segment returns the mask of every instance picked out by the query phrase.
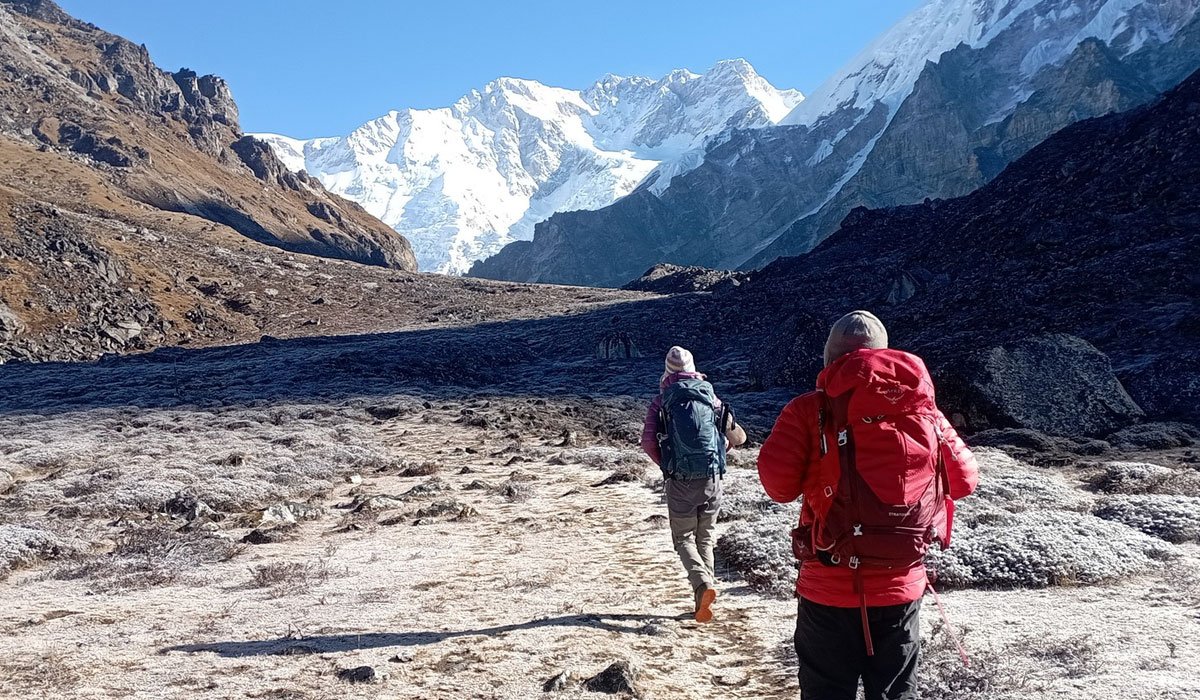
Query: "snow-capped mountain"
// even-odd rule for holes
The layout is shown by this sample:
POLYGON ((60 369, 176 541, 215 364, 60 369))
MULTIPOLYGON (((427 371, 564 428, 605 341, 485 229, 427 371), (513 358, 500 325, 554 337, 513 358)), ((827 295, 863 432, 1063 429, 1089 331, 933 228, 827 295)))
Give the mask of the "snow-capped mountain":
POLYGON ((702 75, 679 69, 660 79, 609 75, 582 91, 547 86, 532 80, 500 78, 443 109, 393 111, 356 129, 349 136, 301 140, 270 134, 256 135, 270 144, 287 167, 314 175, 331 191, 356 201, 411 241, 421 270, 458 273, 512 241, 532 238, 534 225, 557 212, 596 209, 612 203, 644 183, 649 191, 662 192, 674 177, 701 163, 706 145, 729 130, 763 127, 778 122, 804 99, 798 91, 776 89, 743 60, 722 61, 702 75))
POLYGON ((780 124, 812 125, 821 117, 843 108, 868 109, 877 102, 895 109, 908 94, 928 62, 937 62, 942 54, 961 45, 976 48, 986 46, 1022 20, 1020 37, 1011 35, 1021 53, 1015 66, 1027 80, 1044 67, 1062 62, 1085 39, 1096 38, 1106 42, 1121 55, 1132 53, 1150 41, 1166 41, 1195 15, 1200 2, 1191 0, 930 0, 880 36, 792 111, 780 124))
POLYGON ((515 243, 472 268, 471 275, 511 280, 620 286, 659 263, 725 268, 758 268, 779 257, 806 253, 832 233, 855 207, 886 207, 966 194, 985 183, 1042 140, 1071 123, 1140 105, 1200 68, 1200 0, 927 0, 813 92, 775 127, 737 132, 706 150, 702 161, 655 194, 641 190, 595 212, 561 212, 537 227, 533 241, 515 243))

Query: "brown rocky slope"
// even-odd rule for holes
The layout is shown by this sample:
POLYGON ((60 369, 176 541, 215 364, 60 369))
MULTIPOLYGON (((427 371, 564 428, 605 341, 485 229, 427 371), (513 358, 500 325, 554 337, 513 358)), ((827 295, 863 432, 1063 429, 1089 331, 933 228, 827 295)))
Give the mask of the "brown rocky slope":
MULTIPOLYGON (((236 105, 224 80, 213 75, 200 76, 187 68, 171 74, 156 68, 145 48, 69 17, 49 0, 0 0, 0 138, 5 149, 35 147, 98 173, 124 197, 163 210, 183 212, 227 226, 252 239, 288 250, 404 269, 416 269, 409 243, 353 204, 327 193, 317 181, 288 173, 266 147, 241 133, 236 105)), ((7 178, 18 189, 39 197, 75 202, 70 194, 16 178, 7 178)))
POLYGON ((407 241, 354 204, 325 191, 317 180, 288 172, 265 145, 240 133, 237 108, 223 79, 186 70, 168 74, 154 66, 145 48, 74 19, 48 0, 0 0, 0 360, 77 360, 174 344, 203 345, 257 341, 260 337, 346 333, 452 323, 566 309, 591 300, 626 297, 571 290, 537 290, 414 275, 415 261, 407 241))

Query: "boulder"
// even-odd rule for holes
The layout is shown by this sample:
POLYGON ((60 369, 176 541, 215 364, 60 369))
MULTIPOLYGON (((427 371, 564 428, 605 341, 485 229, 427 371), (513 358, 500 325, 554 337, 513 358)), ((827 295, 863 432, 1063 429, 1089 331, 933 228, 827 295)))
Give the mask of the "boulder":
POLYGON ((631 335, 624 331, 613 331, 603 336, 597 344, 597 357, 604 359, 626 359, 642 357, 631 335))
POLYGON ((123 320, 112 324, 104 326, 101 330, 101 334, 117 343, 121 345, 126 345, 141 335, 144 329, 138 322, 131 320, 123 320))
POLYGON ((906 272, 900 272, 894 281, 884 301, 890 305, 898 305, 910 299, 917 294, 919 287, 917 280, 910 274, 906 272))
POLYGON ((259 525, 269 527, 276 526, 293 525, 297 522, 297 518, 287 503, 277 503, 261 511, 259 518, 259 525))
POLYGON ((26 327, 19 316, 14 312, 4 303, 0 301, 0 341, 6 341, 11 340, 25 331, 26 327))
POLYGON ((187 492, 178 492, 162 506, 162 512, 172 516, 181 518, 190 523, 198 521, 211 521, 220 519, 220 514, 195 495, 187 492))
POLYGON ((944 367, 938 382, 939 404, 955 424, 969 432, 993 428, 1027 428, 1059 436, 1087 436, 1104 435, 1138 422, 1144 414, 1114 375, 1109 358, 1081 338, 1063 334, 1046 334, 1030 337, 972 355, 944 367))
POLYGON ((273 527, 260 527, 253 530, 243 537, 241 542, 253 545, 275 544, 293 540, 298 536, 298 526, 294 523, 286 523, 273 527))

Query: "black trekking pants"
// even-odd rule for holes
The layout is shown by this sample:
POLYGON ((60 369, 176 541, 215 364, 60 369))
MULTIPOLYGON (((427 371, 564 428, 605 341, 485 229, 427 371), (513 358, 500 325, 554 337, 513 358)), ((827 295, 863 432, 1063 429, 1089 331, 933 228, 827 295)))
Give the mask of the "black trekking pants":
POLYGON ((867 656, 860 609, 823 606, 801 598, 799 602, 796 630, 794 640, 799 662, 799 679, 802 700, 855 700, 860 677, 863 684, 866 700, 912 700, 917 698, 917 670, 920 647, 919 600, 903 605, 868 608, 868 617, 875 655, 867 656))

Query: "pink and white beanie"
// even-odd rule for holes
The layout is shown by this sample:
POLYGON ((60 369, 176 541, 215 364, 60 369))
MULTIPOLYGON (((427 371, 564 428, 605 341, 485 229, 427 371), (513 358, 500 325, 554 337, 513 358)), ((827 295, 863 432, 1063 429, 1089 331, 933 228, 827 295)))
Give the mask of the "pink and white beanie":
POLYGON ((663 378, 679 372, 695 372, 696 370, 693 356, 690 351, 679 346, 672 346, 666 355, 665 360, 665 370, 663 378))

